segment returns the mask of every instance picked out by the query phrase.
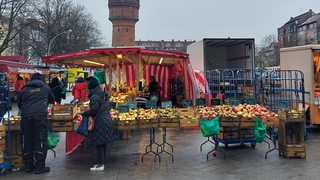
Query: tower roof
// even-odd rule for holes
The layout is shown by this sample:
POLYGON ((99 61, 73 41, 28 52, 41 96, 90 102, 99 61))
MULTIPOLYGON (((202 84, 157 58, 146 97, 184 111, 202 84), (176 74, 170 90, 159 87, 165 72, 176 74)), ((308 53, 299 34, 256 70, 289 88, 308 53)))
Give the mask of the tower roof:
POLYGON ((109 7, 112 6, 134 6, 139 8, 140 6, 140 0, 109 0, 109 4, 108 2, 109 7))

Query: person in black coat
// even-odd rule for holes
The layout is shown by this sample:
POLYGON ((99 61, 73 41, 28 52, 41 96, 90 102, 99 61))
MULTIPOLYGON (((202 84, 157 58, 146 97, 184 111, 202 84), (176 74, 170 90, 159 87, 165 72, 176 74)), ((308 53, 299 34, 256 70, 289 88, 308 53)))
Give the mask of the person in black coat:
POLYGON ((82 115, 86 117, 90 116, 94 117, 94 126, 93 130, 89 132, 89 136, 88 136, 90 144, 95 146, 96 150, 97 158, 96 164, 89 170, 92 171, 104 171, 104 165, 106 161, 106 144, 113 142, 113 133, 112 122, 111 118, 110 113, 111 108, 109 104, 109 100, 107 94, 103 92, 97 80, 93 77, 88 77, 88 87, 89 93, 88 97, 90 101, 90 110, 83 112, 82 115))
POLYGON ((49 86, 45 83, 41 74, 36 73, 32 75, 31 81, 23 87, 18 97, 18 106, 21 110, 21 124, 23 157, 25 165, 25 172, 33 172, 37 174, 48 172, 50 171, 50 168, 45 166, 45 162, 47 154, 47 125, 48 105, 49 103, 54 104, 54 96, 49 86))
POLYGON ((59 81, 59 78, 58 77, 54 77, 52 80, 52 81, 49 85, 52 90, 53 93, 55 98, 55 102, 58 102, 56 103, 61 104, 62 94, 62 90, 61 85, 59 81))

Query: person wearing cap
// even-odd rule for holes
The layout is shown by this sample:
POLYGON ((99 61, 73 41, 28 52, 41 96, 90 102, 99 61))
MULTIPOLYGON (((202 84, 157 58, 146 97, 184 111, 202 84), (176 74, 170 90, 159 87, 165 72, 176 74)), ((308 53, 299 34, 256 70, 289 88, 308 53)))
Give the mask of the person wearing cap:
POLYGON ((111 107, 110 106, 108 96, 105 92, 103 92, 98 82, 95 78, 91 76, 87 79, 89 93, 88 97, 90 101, 90 110, 83 112, 82 115, 86 117, 90 116, 94 117, 94 126, 92 131, 89 131, 89 136, 88 136, 90 145, 95 145, 97 158, 96 163, 93 167, 90 168, 90 171, 104 171, 104 165, 106 161, 106 144, 113 142, 113 133, 112 122, 110 114, 111 107))
POLYGON ((55 98, 52 91, 48 85, 44 81, 42 75, 38 73, 34 73, 32 76, 31 81, 23 87, 18 97, 18 106, 21 110, 21 121, 22 143, 23 157, 25 165, 24 171, 29 173, 34 172, 35 174, 39 174, 49 172, 50 168, 45 166, 45 162, 47 154, 47 126, 48 104, 54 104, 55 98))

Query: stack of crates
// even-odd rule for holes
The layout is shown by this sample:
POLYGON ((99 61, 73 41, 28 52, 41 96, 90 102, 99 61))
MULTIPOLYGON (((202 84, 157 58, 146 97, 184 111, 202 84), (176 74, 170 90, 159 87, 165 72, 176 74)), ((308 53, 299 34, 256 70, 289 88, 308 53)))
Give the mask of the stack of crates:
POLYGON ((75 104, 66 104, 62 105, 58 104, 54 106, 51 112, 51 120, 49 121, 49 125, 51 125, 53 131, 56 132, 65 132, 74 131, 74 127, 73 120, 75 117, 77 113, 77 105, 75 104))
POLYGON ((302 158, 306 158, 306 150, 304 142, 305 120, 305 114, 303 111, 289 110, 279 110, 278 112, 280 120, 279 129, 279 141, 278 139, 279 147, 279 154, 284 157, 287 158, 298 157, 302 158))

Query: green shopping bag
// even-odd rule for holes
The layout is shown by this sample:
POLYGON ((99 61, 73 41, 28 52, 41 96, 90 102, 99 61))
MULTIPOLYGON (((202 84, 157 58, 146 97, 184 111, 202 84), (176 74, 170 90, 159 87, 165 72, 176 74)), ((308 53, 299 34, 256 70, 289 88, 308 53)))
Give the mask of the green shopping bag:
POLYGON ((219 134, 220 132, 219 116, 218 116, 213 119, 209 120, 200 119, 200 127, 202 134, 204 137, 208 137, 219 134))
POLYGON ((260 143, 264 141, 266 130, 266 125, 262 123, 262 121, 257 117, 256 116, 256 120, 254 124, 254 135, 256 139, 256 141, 260 143))
POLYGON ((59 141, 59 140, 56 136, 52 129, 53 128, 49 126, 48 129, 47 145, 47 149, 51 149, 55 148, 59 141))
POLYGON ((103 84, 106 83, 105 74, 105 73, 102 69, 98 69, 94 71, 94 77, 98 80, 99 84, 103 84))

